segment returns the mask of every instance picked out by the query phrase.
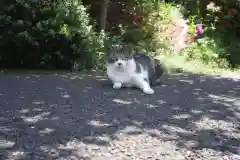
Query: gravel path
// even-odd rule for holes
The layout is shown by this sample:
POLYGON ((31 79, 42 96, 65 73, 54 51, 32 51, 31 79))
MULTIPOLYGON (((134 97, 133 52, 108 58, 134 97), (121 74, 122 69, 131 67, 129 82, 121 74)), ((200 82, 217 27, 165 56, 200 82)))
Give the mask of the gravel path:
POLYGON ((240 160, 240 81, 232 79, 182 74, 171 75, 163 77, 161 86, 155 87, 156 95, 143 95, 139 89, 128 89, 114 90, 104 76, 68 74, 64 75, 52 75, 40 76, 36 75, 26 76, 0 76, 0 154, 0 159, 48 160, 158 160, 240 160))

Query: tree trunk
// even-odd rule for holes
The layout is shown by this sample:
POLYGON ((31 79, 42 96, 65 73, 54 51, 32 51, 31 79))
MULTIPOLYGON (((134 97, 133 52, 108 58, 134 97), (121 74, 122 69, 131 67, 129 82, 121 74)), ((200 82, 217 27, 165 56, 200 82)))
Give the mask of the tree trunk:
POLYGON ((109 0, 103 0, 102 3, 101 10, 100 25, 101 30, 105 31, 106 26, 107 16, 108 6, 109 0))

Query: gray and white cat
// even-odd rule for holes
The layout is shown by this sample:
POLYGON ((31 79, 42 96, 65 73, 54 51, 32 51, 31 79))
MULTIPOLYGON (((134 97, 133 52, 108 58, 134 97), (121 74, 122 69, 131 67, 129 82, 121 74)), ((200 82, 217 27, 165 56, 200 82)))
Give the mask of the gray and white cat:
POLYGON ((113 51, 112 51, 107 61, 107 74, 109 78, 113 83, 113 88, 115 89, 119 89, 122 87, 135 87, 139 88, 146 94, 154 94, 154 90, 150 86, 156 84, 156 80, 159 79, 163 72, 162 66, 159 64, 157 64, 156 60, 155 60, 148 56, 142 53, 138 53, 132 56, 129 50, 124 50, 124 48, 117 49, 113 51))

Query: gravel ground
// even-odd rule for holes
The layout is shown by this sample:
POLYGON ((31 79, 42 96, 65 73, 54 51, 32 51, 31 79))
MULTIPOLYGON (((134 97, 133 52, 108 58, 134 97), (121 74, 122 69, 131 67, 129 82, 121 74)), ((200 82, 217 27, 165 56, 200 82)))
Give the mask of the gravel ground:
POLYGON ((29 160, 134 160, 240 160, 240 81, 236 79, 202 76, 187 74, 178 74, 165 76, 162 80, 162 85, 155 87, 156 95, 144 95, 139 89, 128 89, 114 90, 104 76, 66 74, 62 75, 1 76, 0 81, 0 151, 0 159, 16 160, 20 159, 29 160))

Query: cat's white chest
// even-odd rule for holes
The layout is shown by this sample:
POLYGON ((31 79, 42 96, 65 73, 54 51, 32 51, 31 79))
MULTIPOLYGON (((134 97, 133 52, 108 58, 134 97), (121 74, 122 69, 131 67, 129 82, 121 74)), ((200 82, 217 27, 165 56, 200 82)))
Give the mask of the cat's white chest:
POLYGON ((110 67, 108 69, 107 67, 107 72, 108 76, 112 81, 116 82, 120 82, 124 84, 131 84, 132 82, 132 74, 127 71, 119 71, 114 68, 110 67))

